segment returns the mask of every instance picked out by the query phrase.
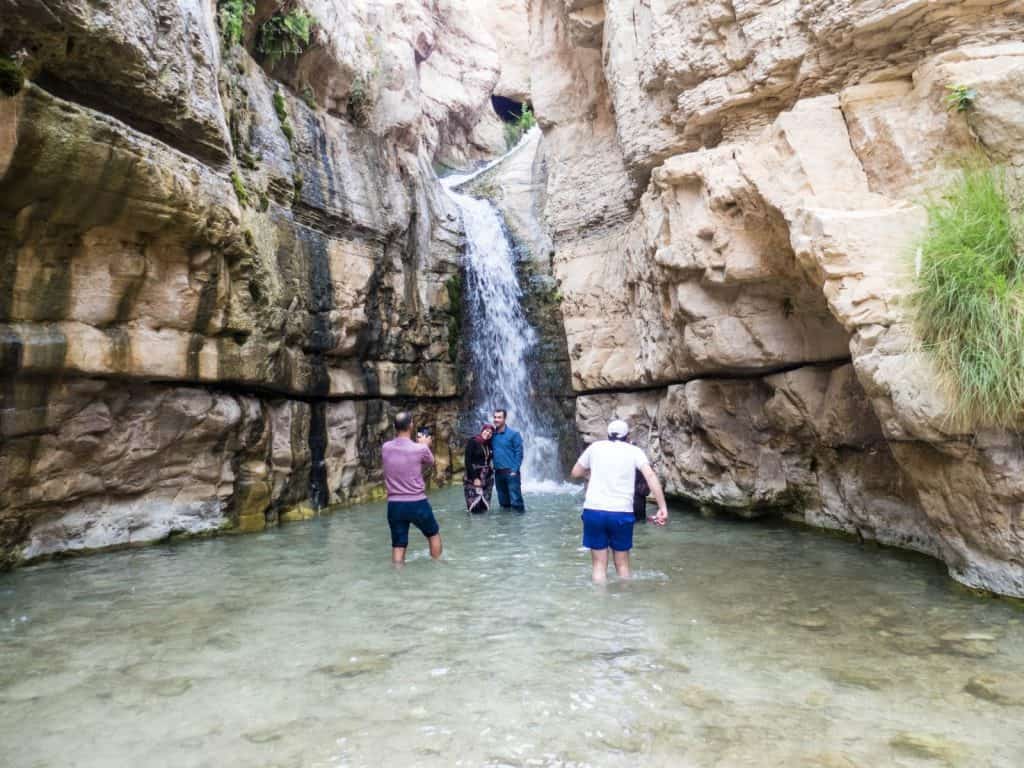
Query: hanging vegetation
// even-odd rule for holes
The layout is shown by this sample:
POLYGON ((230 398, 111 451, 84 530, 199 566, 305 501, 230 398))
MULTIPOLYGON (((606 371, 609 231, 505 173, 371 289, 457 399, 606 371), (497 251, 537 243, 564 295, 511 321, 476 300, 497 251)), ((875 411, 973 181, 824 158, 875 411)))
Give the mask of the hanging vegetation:
POLYGON ((245 24, 255 11, 255 4, 250 0, 218 0, 218 18, 221 30, 221 34, 224 45, 228 47, 242 43, 245 24))
POLYGON ((514 122, 504 124, 506 147, 509 149, 517 144, 524 134, 537 124, 531 109, 526 104, 522 104, 519 115, 514 122))
POLYGON ((285 57, 299 55, 308 47, 316 20, 302 9, 293 8, 286 11, 280 10, 260 25, 257 41, 257 51, 265 57, 268 64, 272 67, 285 57))

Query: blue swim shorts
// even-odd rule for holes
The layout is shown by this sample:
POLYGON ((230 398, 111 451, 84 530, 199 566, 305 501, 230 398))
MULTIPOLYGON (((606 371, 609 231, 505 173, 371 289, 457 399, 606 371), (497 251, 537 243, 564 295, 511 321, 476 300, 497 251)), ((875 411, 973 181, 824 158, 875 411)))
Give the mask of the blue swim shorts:
POLYGON ((621 552, 631 550, 633 541, 634 513, 610 512, 589 509, 585 508, 581 516, 583 523, 583 546, 592 549, 599 550, 611 547, 613 551, 621 552))
POLYGON ((392 547, 406 548, 408 544, 408 537, 410 524, 414 525, 428 538, 439 534, 439 526, 428 500, 424 499, 416 501, 388 501, 387 516, 391 533, 392 547))

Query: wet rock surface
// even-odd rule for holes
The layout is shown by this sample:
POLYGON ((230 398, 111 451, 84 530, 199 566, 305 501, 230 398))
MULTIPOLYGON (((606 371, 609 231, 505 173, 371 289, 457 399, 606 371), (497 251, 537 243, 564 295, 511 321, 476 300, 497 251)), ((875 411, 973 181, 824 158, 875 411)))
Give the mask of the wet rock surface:
MULTIPOLYGON (((0 537, 5 543, 4 557, 9 563, 52 554, 150 542, 176 534, 200 534, 232 529, 251 532, 280 521, 307 519, 317 512, 308 502, 315 453, 311 441, 312 406, 306 402, 178 386, 172 387, 101 380, 72 379, 59 382, 31 380, 18 382, 18 390, 32 390, 43 398, 36 431, 7 436, 0 462, 0 537)), ((429 405, 371 400, 329 402, 324 409, 323 484, 328 503, 360 500, 380 494, 379 449, 390 433, 390 416, 398 407, 410 407, 420 423, 431 425, 435 435, 435 482, 444 482, 461 462, 461 446, 452 446, 457 411, 456 404, 429 405)))
MULTIPOLYGON (((811 366, 758 379, 698 379, 689 383, 637 393, 584 395, 577 399, 577 424, 586 441, 603 438, 607 422, 614 414, 631 420, 634 442, 645 449, 663 479, 667 494, 685 499, 707 514, 725 512, 745 518, 783 516, 857 536, 937 554, 938 546, 913 493, 895 463, 868 402, 857 384, 853 365, 811 366)), ((816 625, 815 614, 807 614, 806 621, 816 625)))
POLYGON ((380 443, 395 409, 411 406, 438 434, 439 479, 451 475, 448 447, 460 393, 451 320, 459 314, 445 285, 458 271, 462 227, 431 169, 435 160, 464 163, 493 151, 476 127, 494 118, 489 99, 499 71, 494 41, 478 32, 475 14, 462 2, 440 9, 416 1, 389 15, 381 4, 349 8, 311 0, 300 7, 318 21, 302 54, 273 61, 259 51, 256 28, 267 16, 245 22, 238 44, 226 44, 211 4, 129 0, 113 16, 94 6, 57 1, 44 10, 15 2, 0 25, 0 55, 15 55, 29 81, 0 98, 0 473, 0 550, 5 564, 45 554, 148 541, 180 533, 262 529, 268 521, 308 517, 308 508, 378 493, 380 443))
MULTIPOLYGON (((229 46, 210 3, 125 0, 114 15, 97 6, 59 0, 44 7, 12 0, 0 28, 0 52, 18 73, 0 97, 0 333, 2 436, 0 468, 21 489, 29 462, 45 464, 64 412, 79 409, 78 385, 202 390, 212 397, 252 398, 266 418, 283 398, 302 427, 279 432, 275 449, 308 466, 312 505, 359 496, 373 471, 375 437, 357 437, 360 403, 420 404, 426 419, 442 424, 463 391, 458 275, 462 233, 457 213, 436 184, 434 169, 464 165, 502 151, 502 128, 489 100, 492 93, 532 104, 544 139, 479 181, 503 207, 528 259, 529 310, 542 332, 534 392, 562 416, 574 411, 588 439, 609 415, 633 414, 672 491, 703 510, 752 517, 774 514, 935 555, 967 586, 1024 596, 1024 544, 1015 513, 1023 498, 1020 438, 1010 431, 951 427, 951 404, 914 340, 907 307, 913 247, 927 220, 920 202, 948 179, 957 155, 978 148, 994 162, 1021 166, 1024 12, 1009 1, 909 3, 768 2, 500 1, 483 14, 472 2, 299 2, 318 22, 303 53, 275 60, 260 51, 257 28, 273 11, 261 5, 229 46), (968 84, 979 94, 968 115, 946 108, 949 88, 968 84)), ((125 506, 118 531, 141 515, 158 530, 259 528, 261 516, 304 501, 259 475, 240 484, 205 469, 204 495, 152 513, 125 506)), ((97 494, 76 479, 62 500, 51 482, 45 504, 93 519, 97 494)), ((216 428, 235 454, 211 461, 245 477, 246 443, 227 422, 216 428)), ((35 500, 11 501, 0 512, 4 530, 24 537, 35 500)), ((159 446, 150 430, 112 423, 112 429, 159 446)), ((982 640, 961 640, 961 653, 985 653, 982 640)), ((6 538, 5 561, 24 543, 6 538)), ((110 494, 109 472, 93 467, 110 494)), ((131 481, 115 497, 137 493, 131 481)))
POLYGON ((1012 517, 1024 491, 1015 468, 1022 448, 1015 433, 997 430, 958 431, 950 426, 952 407, 913 337, 906 303, 912 283, 913 248, 928 220, 919 200, 940 188, 965 150, 980 147, 992 161, 1018 167, 1024 126, 1019 93, 1022 12, 1014 3, 850 4, 649 4, 618 0, 605 3, 540 3, 530 11, 535 61, 534 102, 545 136, 549 168, 544 214, 553 238, 574 387, 580 393, 577 414, 588 440, 600 434, 597 422, 614 415, 656 416, 652 444, 669 487, 705 508, 727 508, 744 517, 787 506, 799 520, 934 554, 965 584, 1006 594, 1024 596, 1023 543, 1012 517), (848 369, 843 396, 854 408, 816 423, 813 403, 836 398, 829 377, 804 374, 816 367, 848 369), (967 82, 984 88, 990 103, 967 117, 947 108, 948 88, 967 82), (794 465, 776 430, 795 436, 803 459, 794 465), (595 35, 581 34, 579 14, 585 11, 595 35), (781 388, 773 376, 793 379, 781 388))

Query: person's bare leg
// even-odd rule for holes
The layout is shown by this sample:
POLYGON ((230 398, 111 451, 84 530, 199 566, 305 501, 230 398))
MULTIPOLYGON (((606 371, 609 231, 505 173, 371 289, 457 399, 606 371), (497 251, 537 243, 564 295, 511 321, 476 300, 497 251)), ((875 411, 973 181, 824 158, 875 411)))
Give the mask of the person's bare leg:
POLYGON ((392 563, 399 566, 405 563, 406 547, 393 547, 392 552, 392 563))
POLYGON ((440 558, 442 553, 443 547, 440 534, 435 534, 434 536, 428 537, 428 541, 431 559, 432 558, 436 560, 440 558))
POLYGON ((617 575, 622 579, 631 579, 629 550, 621 552, 617 551, 613 551, 613 560, 617 575))
POLYGON ((598 550, 591 549, 592 561, 592 579, 594 583, 605 583, 607 578, 608 553, 608 549, 598 550))

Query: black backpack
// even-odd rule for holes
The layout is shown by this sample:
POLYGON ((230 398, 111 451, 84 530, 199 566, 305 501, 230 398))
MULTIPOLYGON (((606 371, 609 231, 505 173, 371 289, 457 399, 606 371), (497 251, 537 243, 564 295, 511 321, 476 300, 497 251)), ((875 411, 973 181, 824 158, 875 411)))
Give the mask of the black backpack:
POLYGON ((638 470, 635 473, 634 496, 647 496, 652 492, 642 472, 638 470))

